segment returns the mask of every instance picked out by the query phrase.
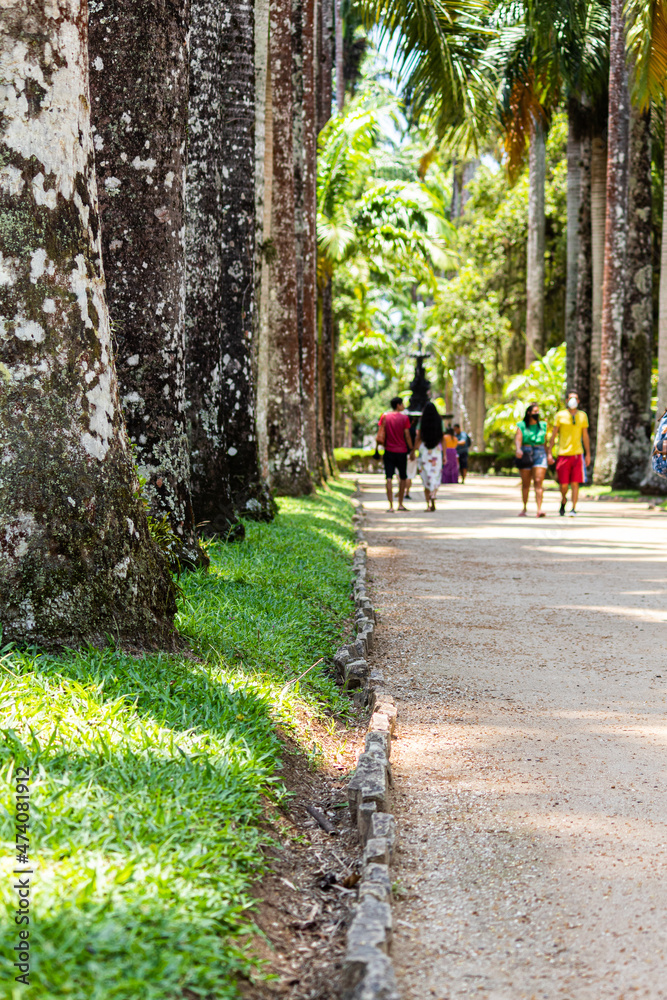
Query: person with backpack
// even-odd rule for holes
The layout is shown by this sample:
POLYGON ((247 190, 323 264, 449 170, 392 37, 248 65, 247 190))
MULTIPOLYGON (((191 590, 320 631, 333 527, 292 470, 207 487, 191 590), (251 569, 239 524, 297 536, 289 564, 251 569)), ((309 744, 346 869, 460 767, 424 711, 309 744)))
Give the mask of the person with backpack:
POLYGON ((386 491, 389 504, 388 512, 394 512, 392 482, 394 474, 398 472, 399 479, 398 502, 398 511, 407 511, 403 503, 407 485, 407 467, 408 453, 414 448, 410 434, 410 417, 404 412, 405 408, 402 398, 397 396, 390 401, 391 409, 380 417, 376 441, 378 445, 383 445, 385 449, 383 457, 386 480, 386 491))
POLYGON ((560 516, 564 516, 566 505, 568 487, 571 486, 572 508, 569 512, 569 516, 575 516, 580 484, 586 482, 586 469, 590 464, 590 445, 588 429, 589 423, 587 414, 579 408, 579 398, 577 393, 572 391, 567 393, 567 407, 556 414, 553 430, 547 450, 548 463, 553 463, 552 450, 557 437, 559 445, 559 453, 556 463, 556 470, 561 492, 560 516))

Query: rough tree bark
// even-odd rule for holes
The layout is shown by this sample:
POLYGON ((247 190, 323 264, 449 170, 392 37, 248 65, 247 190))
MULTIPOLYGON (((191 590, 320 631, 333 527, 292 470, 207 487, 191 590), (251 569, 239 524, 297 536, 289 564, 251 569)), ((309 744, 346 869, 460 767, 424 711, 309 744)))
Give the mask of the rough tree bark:
POLYGON ((342 113, 345 101, 345 88, 343 31, 342 0, 334 0, 335 32, 335 55, 336 77, 336 97, 337 113, 342 113))
MULTIPOLYGON (((331 279, 324 276, 318 288, 317 311, 317 401, 318 405, 317 450, 325 477, 335 472, 333 453, 333 410, 331 402, 333 391, 333 324, 331 279)), ((321 131, 330 119, 332 111, 332 87, 334 44, 334 0, 318 0, 317 13, 317 131, 321 131)))
POLYGON ((606 209, 607 159, 607 140, 598 134, 594 134, 592 139, 591 154, 591 206, 592 272, 592 329, 590 355, 589 415, 591 448, 594 456, 596 447, 600 384, 601 338, 605 240, 606 209))
POLYGON ((526 341, 525 363, 526 367, 539 355, 543 354, 544 330, 544 293, 545 271, 544 257, 545 247, 545 190, 546 168, 546 148, 544 127, 541 122, 532 120, 529 153, 529 191, 527 257, 527 284, 526 341))
MULTIPOLYGON (((663 234, 667 234, 667 184, 664 184, 663 217, 660 276, 659 297, 658 346, 658 383, 656 416, 660 417, 667 406, 667 237, 663 234)), ((665 120, 665 148, 664 153, 665 175, 667 178, 667 114, 665 120)))
POLYGON ((582 140, 580 121, 582 116, 579 101, 572 97, 568 100, 567 180, 567 251, 565 317, 565 337, 567 352, 567 386, 574 386, 577 313, 577 298, 580 226, 582 140))
POLYGON ((0 615, 4 641, 27 641, 49 647, 106 642, 109 635, 138 647, 169 641, 175 608, 174 589, 164 556, 151 539, 120 407, 102 266, 97 191, 89 107, 87 5, 81 0, 58 6, 45 0, 4 3, 0 25, 0 78, 4 109, 0 121, 0 209, 3 219, 0 247, 0 401, 3 417, 0 432, 0 615))
POLYGON ((333 306, 333 279, 329 276, 325 279, 321 294, 321 325, 320 348, 321 391, 323 460, 328 473, 334 475, 336 467, 334 455, 335 393, 334 365, 335 361, 333 306))
POLYGON ((579 229, 578 244, 577 279, 575 311, 573 364, 572 381, 568 372, 568 388, 573 387, 579 395, 580 407, 590 416, 591 343, 592 335, 592 242, 591 219, 591 132, 589 128, 583 132, 580 139, 580 167, 579 174, 580 184, 578 225, 579 229))
POLYGON ((290 495, 301 495, 312 491, 312 481, 309 473, 301 399, 296 256, 293 115, 292 0, 274 0, 270 8, 270 56, 273 102, 273 142, 271 236, 275 257, 270 273, 269 320, 269 386, 267 415, 270 481, 278 493, 290 495))
POLYGON ((623 330, 626 274, 629 114, 628 76, 626 63, 623 0, 611 0, 609 103, 605 244, 600 369, 600 393, 594 478, 596 483, 610 483, 614 480, 618 462, 622 415, 621 343, 623 330))
POLYGON ((622 408, 618 460, 613 482, 615 488, 637 488, 643 480, 651 448, 651 371, 653 308, 652 283, 652 215, 650 113, 631 108, 630 113, 628 209, 628 225, 625 282, 625 303, 621 346, 622 408))
POLYGON ((331 117, 332 107, 332 88, 334 45, 334 0, 317 0, 317 123, 318 132, 322 130, 331 117))
POLYGON ((461 355, 457 357, 452 383, 452 405, 455 417, 461 423, 462 429, 471 435, 473 442, 474 449, 478 451, 484 451, 485 391, 485 382, 484 365, 477 363, 473 363, 465 356, 461 355))
POLYGON ((127 428, 153 516, 167 518, 178 542, 175 554, 181 565, 194 566, 208 562, 196 539, 190 489, 190 464, 185 415, 185 289, 184 196, 188 93, 188 60, 189 0, 143 0, 128 7, 119 0, 102 0, 91 8, 89 34, 91 73, 91 110, 102 223, 102 247, 109 307, 117 345, 116 367, 127 428))
POLYGON ((256 345, 255 350, 256 418, 260 470, 263 478, 268 482, 269 472, 268 447, 269 324, 271 210, 273 149, 272 136, 272 88, 269 52, 269 0, 255 0, 255 232, 256 290, 259 307, 255 312, 256 345))
POLYGON ((265 520, 273 515, 270 497, 260 474, 256 439, 253 364, 254 261, 255 257, 254 186, 255 147, 254 8, 250 0, 225 8, 213 0, 193 0, 191 26, 189 154, 187 189, 187 390, 193 477, 193 502, 197 519, 207 521, 206 530, 218 534, 241 534, 234 512, 265 520))
POLYGON ((321 463, 317 448, 317 328, 316 306, 317 288, 316 199, 317 165, 315 35, 316 23, 316 0, 293 0, 294 29, 293 36, 294 62, 294 143, 297 292, 298 303, 297 312, 301 367, 301 397, 309 468, 319 479, 322 475, 321 463))

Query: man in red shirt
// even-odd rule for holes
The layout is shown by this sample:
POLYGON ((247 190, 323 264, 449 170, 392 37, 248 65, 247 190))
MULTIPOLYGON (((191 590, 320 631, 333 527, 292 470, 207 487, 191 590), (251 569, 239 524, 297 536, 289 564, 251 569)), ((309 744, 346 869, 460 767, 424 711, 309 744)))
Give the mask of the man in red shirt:
POLYGON ((407 510, 403 502, 407 484, 407 463, 408 453, 414 448, 410 433, 410 417, 404 412, 405 408, 402 397, 394 397, 390 402, 392 410, 382 415, 379 421, 379 427, 384 426, 384 445, 385 449, 383 458, 386 478, 386 490, 389 503, 389 511, 393 511, 393 497, 392 482, 394 471, 398 471, 399 479, 398 510, 407 510))

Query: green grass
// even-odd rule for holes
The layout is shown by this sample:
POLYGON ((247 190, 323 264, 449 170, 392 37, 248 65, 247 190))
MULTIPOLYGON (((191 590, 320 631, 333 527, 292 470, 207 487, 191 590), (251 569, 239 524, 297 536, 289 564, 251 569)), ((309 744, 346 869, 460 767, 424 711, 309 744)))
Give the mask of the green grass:
POLYGON ((334 458, 340 471, 359 471, 367 468, 375 453, 374 450, 367 450, 360 448, 336 448, 334 451, 334 458))
POLYGON ((181 997, 185 987, 200 997, 236 998, 236 977, 252 968, 246 945, 251 929, 249 882, 262 871, 266 802, 280 803, 285 791, 280 779, 279 725, 305 741, 303 718, 345 711, 347 703, 320 667, 280 698, 284 682, 335 649, 350 611, 350 560, 354 545, 348 484, 336 484, 312 498, 280 501, 280 513, 272 525, 247 523, 244 543, 211 545, 211 572, 184 576, 179 622, 199 659, 158 653, 136 657, 111 649, 52 655, 6 648, 0 660, 2 878, 0 882, 0 997, 48 1000, 158 1000, 181 997), (31 917, 31 986, 15 984, 12 951, 18 940, 11 872, 15 865, 12 772, 17 762, 31 765, 31 866, 35 869, 31 917))

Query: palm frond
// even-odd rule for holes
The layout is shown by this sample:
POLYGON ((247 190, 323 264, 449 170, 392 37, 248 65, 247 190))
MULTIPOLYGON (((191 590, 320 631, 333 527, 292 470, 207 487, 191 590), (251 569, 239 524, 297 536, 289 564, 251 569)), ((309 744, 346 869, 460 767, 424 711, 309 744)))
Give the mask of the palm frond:
POLYGON ((652 99, 667 93, 667 11, 663 0, 628 0, 625 9, 628 53, 633 67, 633 98, 639 105, 641 109, 646 109, 652 99))

